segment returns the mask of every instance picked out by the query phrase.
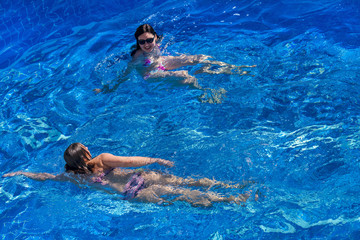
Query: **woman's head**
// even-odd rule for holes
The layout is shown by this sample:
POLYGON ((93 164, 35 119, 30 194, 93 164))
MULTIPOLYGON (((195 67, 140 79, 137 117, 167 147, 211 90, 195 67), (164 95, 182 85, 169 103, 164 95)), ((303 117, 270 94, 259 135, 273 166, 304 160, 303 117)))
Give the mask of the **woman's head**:
POLYGON ((134 35, 137 42, 135 51, 133 51, 131 55, 135 55, 136 50, 140 49, 147 53, 149 53, 155 48, 156 44, 156 42, 159 37, 153 28, 148 24, 144 24, 140 26, 139 26, 136 31, 134 35))
POLYGON ((82 174, 89 173, 91 172, 91 168, 85 163, 91 160, 91 155, 87 148, 83 144, 79 143, 73 143, 65 150, 64 155, 64 159, 66 163, 65 165, 65 169, 68 173, 70 171, 76 173, 82 174))

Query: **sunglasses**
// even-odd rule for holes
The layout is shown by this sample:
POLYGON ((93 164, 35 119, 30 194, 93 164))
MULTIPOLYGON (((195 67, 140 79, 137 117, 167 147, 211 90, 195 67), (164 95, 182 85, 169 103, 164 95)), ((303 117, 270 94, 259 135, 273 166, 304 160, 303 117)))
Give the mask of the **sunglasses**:
POLYGON ((154 38, 148 38, 145 40, 138 40, 138 42, 140 45, 144 45, 146 43, 144 42, 151 43, 154 41, 154 38))

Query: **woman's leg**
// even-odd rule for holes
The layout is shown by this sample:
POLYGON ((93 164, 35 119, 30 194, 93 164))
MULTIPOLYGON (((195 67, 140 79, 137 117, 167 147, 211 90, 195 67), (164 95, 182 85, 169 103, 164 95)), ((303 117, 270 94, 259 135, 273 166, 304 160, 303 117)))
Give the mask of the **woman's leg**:
POLYGON ((190 55, 170 56, 165 56, 161 57, 163 58, 164 67, 168 70, 171 70, 179 68, 185 66, 189 66, 208 61, 206 60, 212 57, 211 56, 203 55, 199 54, 201 55, 190 55))
POLYGON ((246 201, 249 196, 245 194, 241 194, 236 197, 232 196, 228 197, 225 197, 213 192, 203 192, 198 190, 194 190, 182 188, 176 188, 171 186, 157 185, 152 185, 142 190, 141 190, 136 198, 141 201, 147 202, 158 203, 166 202, 167 203, 171 203, 177 201, 184 201, 189 203, 194 206, 200 206, 207 207, 211 206, 215 202, 226 202, 224 203, 233 202, 240 204, 246 201))
POLYGON ((242 68, 252 68, 257 66, 255 65, 243 65, 239 66, 219 61, 213 60, 208 60, 212 56, 202 55, 183 55, 179 56, 164 56, 163 61, 164 65, 167 70, 171 70, 186 66, 198 64, 206 64, 194 73, 197 74, 203 73, 214 74, 234 74, 245 75, 249 73, 248 71, 243 71, 242 68), (216 68, 213 66, 217 66, 216 68))
POLYGON ((233 74, 244 75, 249 74, 249 71, 244 71, 243 68, 252 68, 257 66, 255 65, 250 66, 248 65, 242 65, 240 66, 234 65, 219 61, 206 60, 206 61, 201 62, 206 64, 194 73, 197 74, 205 73, 212 74, 228 74, 232 75, 233 74))
POLYGON ((205 178, 198 179, 186 178, 183 182, 184 184, 182 185, 198 187, 202 187, 210 189, 212 187, 231 188, 243 189, 244 188, 250 184, 252 183, 248 181, 246 183, 244 180, 242 184, 236 183, 237 184, 231 183, 227 183, 213 179, 205 178))
POLYGON ((149 75, 147 79, 153 79, 164 78, 168 79, 176 84, 183 85, 191 85, 195 87, 196 88, 200 88, 200 87, 196 78, 188 73, 188 71, 184 70, 180 70, 182 71, 158 71, 149 75))
POLYGON ((220 203, 218 202, 228 203, 233 202, 239 205, 240 204, 247 201, 246 200, 250 197, 248 195, 242 194, 241 194, 236 197, 232 196, 226 197, 221 195, 214 192, 206 191, 208 192, 197 191, 199 190, 182 189, 181 194, 174 200, 177 201, 184 201, 189 203, 193 206, 199 206, 208 207, 212 206, 213 203, 220 203))
POLYGON ((242 189, 251 184, 253 182, 247 181, 243 181, 242 185, 238 183, 235 184, 231 183, 227 183, 213 179, 205 178, 198 179, 188 178, 183 178, 173 175, 169 174, 165 174, 153 171, 150 172, 147 172, 143 174, 144 179, 145 177, 146 182, 149 182, 153 184, 167 185, 178 186, 187 186, 200 187, 204 188, 209 189, 212 187, 231 188, 235 188, 242 189))

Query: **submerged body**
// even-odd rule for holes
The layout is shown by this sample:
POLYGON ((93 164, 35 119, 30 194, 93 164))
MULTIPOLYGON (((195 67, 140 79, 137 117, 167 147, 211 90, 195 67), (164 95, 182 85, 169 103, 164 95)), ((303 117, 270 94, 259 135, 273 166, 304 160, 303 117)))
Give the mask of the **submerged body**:
POLYGON ((208 190, 213 187, 232 188, 242 189, 249 183, 239 184, 231 184, 205 178, 199 179, 183 178, 168 174, 148 170, 148 171, 129 170, 116 168, 107 174, 101 173, 84 176, 80 175, 78 176, 70 174, 66 174, 54 175, 46 173, 15 172, 3 175, 3 177, 10 177, 18 175, 23 175, 35 180, 46 181, 44 180, 69 181, 78 184, 85 185, 109 192, 109 188, 123 195, 122 199, 151 203, 164 204, 171 204, 176 201, 184 201, 189 203, 193 206, 199 206, 208 207, 217 202, 233 202, 237 204, 244 202, 249 198, 249 194, 239 194, 236 196, 224 196, 208 190), (136 176, 135 184, 131 187, 131 183, 134 183, 134 176, 136 176), (194 190, 193 187, 199 188, 199 190, 194 190))
MULTIPOLYGON (((150 51, 145 51, 142 49, 138 49, 134 54, 130 63, 128 67, 130 69, 136 69, 139 74, 143 76, 145 80, 152 79, 162 79, 166 78, 167 80, 171 81, 175 84, 185 84, 192 85, 198 87, 197 79, 189 74, 187 70, 181 70, 171 71, 185 66, 193 65, 204 62, 211 56, 201 55, 195 55, 167 56, 163 56, 158 44, 153 43, 150 51)), ((150 34, 145 33, 138 38, 144 37, 145 38, 150 34)))
POLYGON ((20 171, 6 174, 2 177, 10 177, 18 175, 23 175, 35 180, 41 180, 69 181, 78 184, 84 184, 98 189, 109 190, 109 188, 124 195, 124 199, 128 200, 132 199, 143 202, 156 203, 166 203, 170 204, 175 201, 184 201, 189 203, 194 206, 210 206, 215 202, 232 202, 239 204, 246 201, 249 195, 245 194, 240 194, 237 196, 224 196, 208 190, 214 186, 225 188, 237 188, 242 189, 246 185, 236 184, 228 184, 220 181, 212 180, 205 178, 200 179, 184 178, 149 170, 135 169, 137 170, 125 169, 128 167, 140 167, 155 163, 168 167, 173 167, 173 162, 159 158, 139 157, 130 157, 116 156, 108 153, 104 153, 92 159, 91 154, 85 146, 79 143, 73 143, 65 152, 64 157, 66 161, 65 168, 69 174, 63 174, 55 175, 47 173, 33 173, 20 171), (193 187, 199 188, 198 190, 191 188, 193 187))
POLYGON ((210 188, 215 186, 227 188, 244 188, 245 185, 237 184, 227 184, 219 181, 203 178, 198 180, 190 178, 183 178, 168 174, 164 174, 160 172, 150 171, 138 171, 118 169, 114 169, 111 173, 106 176, 105 181, 107 181, 108 186, 115 190, 124 194, 128 189, 126 186, 134 175, 139 175, 144 181, 144 183, 134 197, 139 201, 157 203, 169 203, 173 201, 185 201, 191 203, 192 205, 209 206, 214 202, 229 202, 233 201, 237 203, 245 202, 248 197, 247 195, 243 194, 236 197, 232 196, 228 197, 222 196, 214 192, 208 191, 210 188), (198 187, 202 190, 194 190, 186 187, 198 187))
POLYGON ((242 68, 252 68, 256 65, 249 66, 245 65, 239 66, 219 61, 211 60, 211 56, 199 54, 200 55, 187 55, 183 54, 179 56, 164 56, 161 51, 159 45, 160 38, 152 27, 148 24, 145 24, 138 27, 135 33, 136 44, 134 49, 131 54, 132 58, 122 76, 117 80, 112 89, 106 84, 103 89, 94 89, 98 93, 102 91, 106 92, 117 88, 121 82, 125 81, 124 76, 126 76, 134 69, 146 80, 164 80, 175 85, 189 85, 201 89, 195 76, 191 75, 187 70, 176 70, 182 67, 199 64, 203 65, 193 74, 199 74, 203 73, 212 74, 232 74, 245 75, 249 73, 248 71, 243 71, 242 68))

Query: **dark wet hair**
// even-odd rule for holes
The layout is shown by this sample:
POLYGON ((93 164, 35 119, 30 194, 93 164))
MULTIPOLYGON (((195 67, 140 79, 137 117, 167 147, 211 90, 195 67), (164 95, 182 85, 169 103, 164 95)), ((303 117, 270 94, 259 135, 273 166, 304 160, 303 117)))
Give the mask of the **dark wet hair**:
POLYGON ((91 173, 92 171, 92 167, 87 165, 83 159, 88 157, 86 151, 81 143, 73 143, 65 150, 64 155, 64 159, 66 163, 65 166, 65 171, 68 172, 72 172, 78 174, 82 174, 91 173))
POLYGON ((137 43, 135 44, 137 45, 132 46, 133 51, 132 49, 131 56, 133 56, 136 52, 136 51, 140 49, 140 46, 138 42, 138 37, 144 33, 148 32, 159 38, 160 38, 155 31, 151 25, 147 24, 143 24, 138 27, 134 35, 137 43))

